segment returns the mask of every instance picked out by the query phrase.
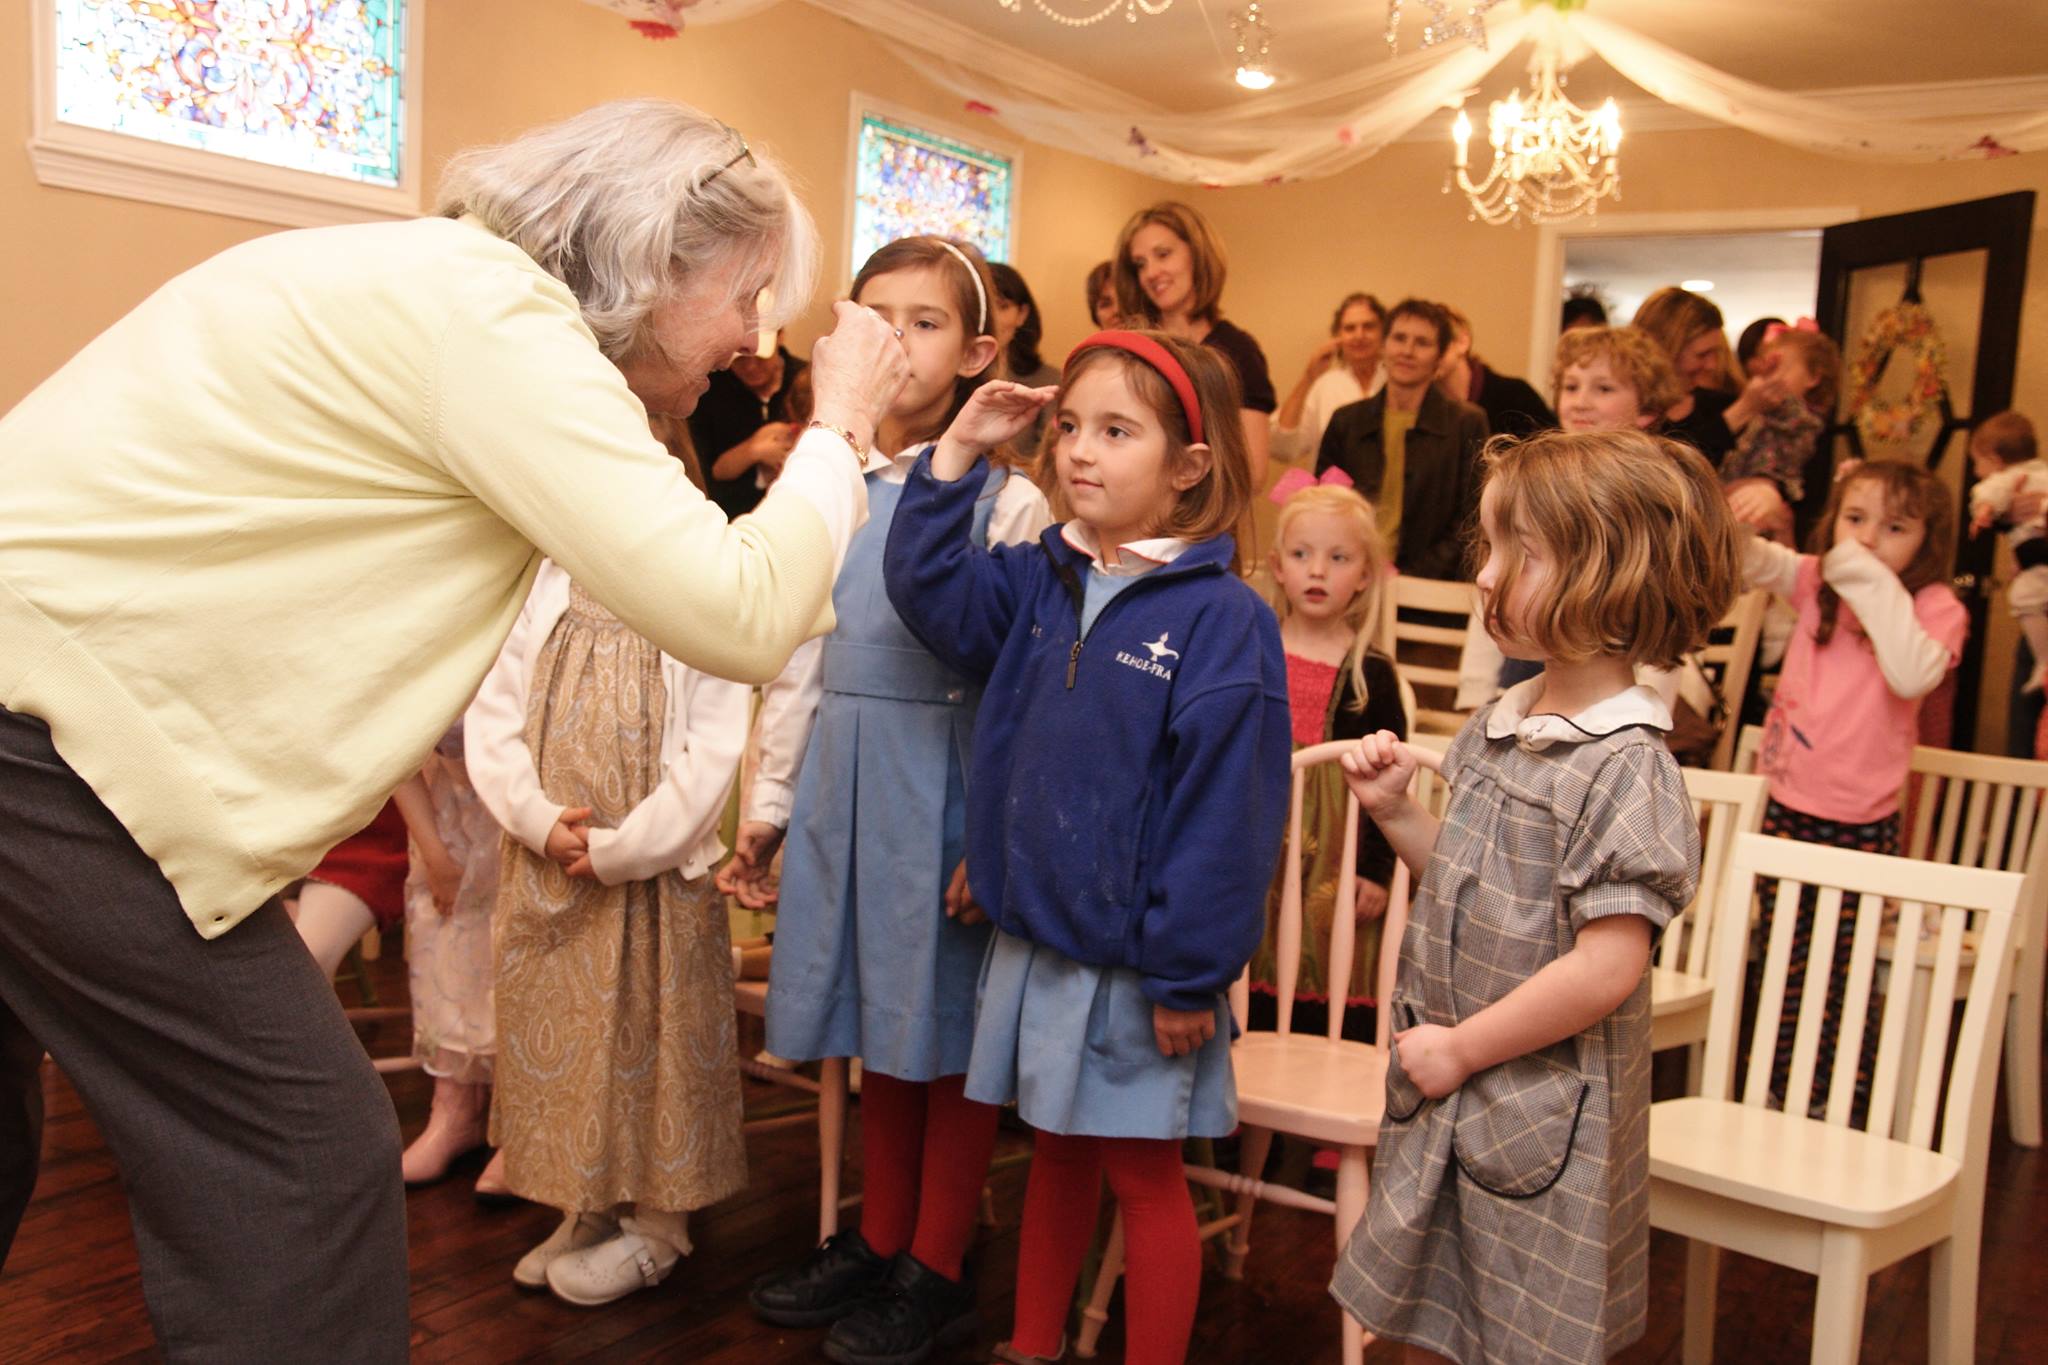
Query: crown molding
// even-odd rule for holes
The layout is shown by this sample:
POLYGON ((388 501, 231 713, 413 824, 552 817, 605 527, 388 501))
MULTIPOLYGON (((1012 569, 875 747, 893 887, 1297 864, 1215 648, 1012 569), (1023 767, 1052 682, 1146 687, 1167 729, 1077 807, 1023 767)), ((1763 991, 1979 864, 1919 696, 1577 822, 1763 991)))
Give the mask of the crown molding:
MULTIPOLYGON (((2034 113, 2048 107, 2048 77, 2025 76, 1978 80, 1844 87, 1788 92, 1804 98, 1826 101, 1849 113, 1888 119, 1900 117, 1902 105, 1914 111, 1907 117, 1932 119, 2034 113)), ((1731 126, 1640 94, 1616 100, 1626 135, 1706 130, 1731 126)), ((1440 142, 1448 136, 1431 121, 1404 133, 1398 142, 1440 142)))
POLYGON ((844 19, 885 38, 907 44, 970 69, 1000 71, 1002 85, 1029 91, 1052 102, 1078 107, 1126 109, 1145 116, 1172 112, 1123 90, 1082 75, 1041 56, 990 37, 909 0, 803 0, 810 6, 844 19))

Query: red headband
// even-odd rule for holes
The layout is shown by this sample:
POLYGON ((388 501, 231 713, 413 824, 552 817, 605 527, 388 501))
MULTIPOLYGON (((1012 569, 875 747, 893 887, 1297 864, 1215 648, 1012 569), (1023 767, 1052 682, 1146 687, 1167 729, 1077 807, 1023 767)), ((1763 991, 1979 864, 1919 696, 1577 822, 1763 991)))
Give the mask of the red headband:
POLYGON ((1126 330, 1104 330, 1088 336, 1069 353, 1068 364, 1083 351, 1096 348, 1118 349, 1139 357, 1167 381, 1178 397, 1186 419, 1192 443, 1203 443, 1204 436, 1199 403, 1194 385, 1184 368, 1169 349, 1149 337, 1126 330))

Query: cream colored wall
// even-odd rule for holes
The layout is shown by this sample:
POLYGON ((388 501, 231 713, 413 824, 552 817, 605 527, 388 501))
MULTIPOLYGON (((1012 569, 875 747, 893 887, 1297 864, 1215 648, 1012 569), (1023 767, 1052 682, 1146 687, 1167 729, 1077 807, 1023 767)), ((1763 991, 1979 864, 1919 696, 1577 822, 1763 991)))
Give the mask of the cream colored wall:
MULTIPOLYGON (((829 316, 829 292, 844 288, 849 98, 855 88, 947 124, 973 126, 957 100, 921 83, 864 31, 803 4, 787 3, 738 23, 690 28, 679 41, 655 42, 638 37, 615 15, 572 0, 434 0, 426 14, 425 153, 429 183, 451 152, 621 96, 662 94, 714 112, 785 159, 817 219, 826 250, 825 296, 791 335, 801 350, 829 316)), ((0 293, 7 307, 0 330, 0 412, 166 279, 228 246, 275 228, 242 220, 41 186, 34 180, 25 148, 30 132, 28 4, 0 8, 0 293)), ((1071 343, 1087 326, 1082 293, 1086 270, 1104 255, 1128 213, 1162 193, 1157 182, 1062 151, 1024 145, 1016 258, 1045 310, 1049 343, 1071 343)))

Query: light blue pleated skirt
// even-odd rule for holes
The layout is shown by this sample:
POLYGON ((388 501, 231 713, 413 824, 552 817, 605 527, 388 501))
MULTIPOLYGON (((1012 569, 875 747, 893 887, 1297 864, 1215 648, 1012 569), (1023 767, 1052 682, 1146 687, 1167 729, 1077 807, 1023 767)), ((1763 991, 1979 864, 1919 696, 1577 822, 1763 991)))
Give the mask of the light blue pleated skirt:
POLYGON ((1173 1059, 1160 1054, 1154 1035, 1152 1002, 1143 995, 1139 974, 1130 969, 1082 965, 1055 951, 997 931, 983 964, 966 1095, 990 1104, 1016 1103, 1022 1118, 1034 1128, 1066 1135, 1170 1139, 1226 1136, 1236 1128, 1236 1095, 1230 1055, 1231 1021, 1224 997, 1217 997, 1217 1035, 1196 1052, 1173 1059))

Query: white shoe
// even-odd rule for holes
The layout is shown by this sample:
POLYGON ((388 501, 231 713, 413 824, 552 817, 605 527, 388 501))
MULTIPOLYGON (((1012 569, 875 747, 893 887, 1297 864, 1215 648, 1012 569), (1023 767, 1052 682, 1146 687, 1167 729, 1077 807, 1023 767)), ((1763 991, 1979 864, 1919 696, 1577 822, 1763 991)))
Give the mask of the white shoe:
POLYGON ((547 1283, 552 1292, 564 1301, 581 1306, 599 1306, 658 1284, 672 1272, 687 1246, 680 1248, 659 1237, 635 1229, 633 1217, 622 1218, 620 1235, 597 1245, 559 1256, 547 1266, 547 1283))
POLYGON ((598 1244, 617 1235, 618 1222, 610 1216, 591 1213, 571 1213, 547 1239, 524 1255, 516 1265, 512 1275, 515 1283, 524 1288, 539 1289, 547 1287, 549 1266, 558 1258, 598 1244))

